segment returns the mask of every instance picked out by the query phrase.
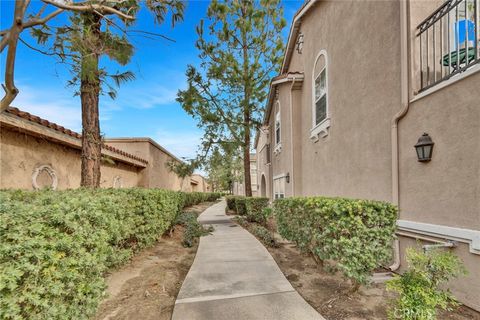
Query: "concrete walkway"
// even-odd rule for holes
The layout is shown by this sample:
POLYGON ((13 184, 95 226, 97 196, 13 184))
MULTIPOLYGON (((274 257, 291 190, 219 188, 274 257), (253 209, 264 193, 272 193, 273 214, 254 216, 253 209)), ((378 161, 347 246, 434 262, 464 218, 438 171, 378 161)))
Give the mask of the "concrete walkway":
POLYGON ((247 231, 230 221, 230 217, 225 215, 225 202, 223 201, 209 208, 200 215, 199 220, 202 224, 211 224, 215 229, 212 235, 201 237, 199 247, 194 262, 182 286, 176 301, 172 318, 174 320, 229 320, 244 319, 253 320, 257 319, 268 320, 319 320, 323 319, 293 288, 263 245, 247 231))

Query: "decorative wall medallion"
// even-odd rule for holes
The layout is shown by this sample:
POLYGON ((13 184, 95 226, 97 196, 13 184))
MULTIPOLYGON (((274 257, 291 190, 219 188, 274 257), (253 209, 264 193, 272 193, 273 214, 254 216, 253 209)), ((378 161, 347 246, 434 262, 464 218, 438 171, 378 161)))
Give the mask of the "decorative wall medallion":
POLYGON ((301 32, 298 36, 296 43, 296 49, 299 54, 302 54, 304 41, 304 36, 301 32))
POLYGON ((32 176, 32 185, 35 190, 46 188, 50 188, 56 191, 58 184, 58 179, 55 170, 49 165, 40 165, 33 171, 32 176))
POLYGON ((115 176, 113 179, 113 188, 122 188, 123 186, 123 180, 121 176, 115 176))

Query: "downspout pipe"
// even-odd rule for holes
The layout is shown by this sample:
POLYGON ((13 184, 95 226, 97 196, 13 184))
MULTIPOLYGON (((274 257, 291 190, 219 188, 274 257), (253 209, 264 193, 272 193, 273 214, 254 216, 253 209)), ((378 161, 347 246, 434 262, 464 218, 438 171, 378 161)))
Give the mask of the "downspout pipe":
POLYGON ((297 78, 293 77, 291 86, 290 87, 290 130, 291 152, 291 177, 290 181, 292 190, 292 196, 295 196, 295 183, 294 164, 294 150, 293 129, 293 116, 294 118, 293 111, 293 92, 296 79, 297 78))
MULTIPOLYGON (((400 22, 401 74, 401 109, 393 118, 391 122, 392 169, 392 201, 400 210, 399 195, 399 156, 398 133, 398 123, 407 113, 409 109, 409 56, 409 31, 408 5, 407 0, 400 0, 400 22)), ((394 263, 388 268, 392 271, 398 270, 400 266, 400 247, 398 238, 396 238, 393 245, 394 255, 394 263)))

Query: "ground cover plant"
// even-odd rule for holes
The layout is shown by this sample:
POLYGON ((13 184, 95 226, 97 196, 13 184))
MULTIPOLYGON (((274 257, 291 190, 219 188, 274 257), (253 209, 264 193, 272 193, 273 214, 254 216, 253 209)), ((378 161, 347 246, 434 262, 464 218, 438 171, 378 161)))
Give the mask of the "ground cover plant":
POLYGON ((206 235, 213 231, 212 225, 207 228, 200 224, 197 220, 198 215, 193 212, 183 212, 176 218, 175 224, 184 226, 185 227, 182 244, 186 247, 193 247, 198 241, 199 237, 206 235))
POLYGON ((110 268, 118 266, 128 261, 134 252, 151 245, 166 231, 171 227, 181 209, 187 204, 193 204, 209 199, 214 199, 218 194, 206 195, 189 194, 166 190, 134 188, 130 189, 107 189, 93 190, 83 189, 60 191, 47 190, 34 192, 14 190, 0 191, 0 294, 2 298, 0 302, 0 319, 88 319, 95 311, 105 289, 104 273, 110 268))
POLYGON ((355 289, 368 281, 374 269, 390 260, 391 256, 391 246, 394 236, 397 208, 389 203, 377 201, 347 199, 343 198, 308 197, 304 198, 295 198, 279 199, 274 202, 274 213, 276 217, 279 232, 282 237, 295 243, 304 251, 310 252, 321 261, 330 269, 341 271, 345 276, 353 281, 355 289))
POLYGON ((247 230, 263 243, 266 247, 276 247, 278 244, 275 239, 274 232, 266 227, 255 222, 251 222, 244 216, 238 216, 234 218, 235 223, 236 222, 247 230))

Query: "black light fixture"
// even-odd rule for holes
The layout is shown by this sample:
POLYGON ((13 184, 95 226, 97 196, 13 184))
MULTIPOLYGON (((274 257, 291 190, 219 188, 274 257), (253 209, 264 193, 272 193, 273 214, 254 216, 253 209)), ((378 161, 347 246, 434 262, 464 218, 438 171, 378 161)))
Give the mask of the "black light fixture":
POLYGON ((418 160, 420 162, 427 162, 431 160, 433 148, 434 143, 431 138, 427 133, 424 133, 418 140, 417 144, 415 146, 416 151, 418 160))
POLYGON ((290 181, 290 175, 288 172, 285 177, 286 178, 286 182, 289 183, 290 181))

